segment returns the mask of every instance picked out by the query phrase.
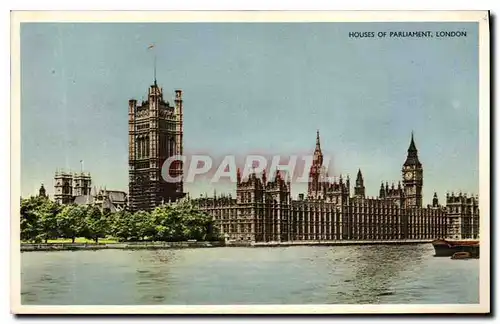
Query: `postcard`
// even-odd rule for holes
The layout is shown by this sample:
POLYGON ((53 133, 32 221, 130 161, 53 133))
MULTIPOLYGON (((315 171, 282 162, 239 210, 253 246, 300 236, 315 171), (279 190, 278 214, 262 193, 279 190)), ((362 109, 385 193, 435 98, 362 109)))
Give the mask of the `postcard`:
POLYGON ((11 14, 12 48, 12 115, 11 312, 18 314, 231 314, 490 313, 490 245, 489 12, 483 11, 229 12, 218 11, 165 12, 18 12, 11 14))

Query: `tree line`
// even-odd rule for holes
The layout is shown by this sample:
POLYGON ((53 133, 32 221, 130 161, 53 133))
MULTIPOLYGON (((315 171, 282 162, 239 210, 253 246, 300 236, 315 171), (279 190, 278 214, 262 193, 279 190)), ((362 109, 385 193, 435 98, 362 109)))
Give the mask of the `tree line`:
POLYGON ((44 197, 38 197, 21 198, 21 241, 39 243, 54 239, 62 238, 69 239, 74 243, 76 238, 83 237, 94 240, 97 244, 100 238, 112 237, 121 241, 167 241, 206 240, 211 241, 220 239, 218 232, 214 225, 211 216, 201 211, 189 201, 183 201, 173 205, 163 205, 158 207, 151 212, 141 211, 133 213, 126 210, 111 213, 109 209, 101 209, 96 206, 73 205, 61 205, 44 197))

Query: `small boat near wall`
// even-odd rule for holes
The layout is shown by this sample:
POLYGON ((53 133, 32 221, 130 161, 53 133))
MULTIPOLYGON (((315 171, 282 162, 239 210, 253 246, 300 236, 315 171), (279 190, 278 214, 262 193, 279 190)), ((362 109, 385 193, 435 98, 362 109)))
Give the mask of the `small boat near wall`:
POLYGON ((457 252, 452 255, 451 259, 458 260, 462 260, 476 258, 479 256, 475 257, 469 252, 457 252))

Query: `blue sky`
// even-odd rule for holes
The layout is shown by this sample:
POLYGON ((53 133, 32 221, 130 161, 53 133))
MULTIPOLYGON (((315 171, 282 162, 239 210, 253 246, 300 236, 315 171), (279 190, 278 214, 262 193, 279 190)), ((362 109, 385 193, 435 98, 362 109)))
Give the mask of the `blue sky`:
MULTIPOLYGON (((92 175, 94 184, 117 190, 128 190, 128 142, 127 105, 130 98, 144 99, 153 80, 152 52, 146 49, 149 44, 156 43, 157 79, 168 99, 178 87, 184 91, 185 153, 206 152, 216 156, 254 152, 274 152, 285 155, 314 151, 316 129, 320 129, 324 155, 331 156, 336 171, 355 177, 358 167, 363 171, 368 195, 377 195, 380 182, 401 180, 401 169, 413 130, 421 161, 424 166, 424 202, 429 203, 435 190, 442 197, 446 191, 478 192, 478 26, 474 23, 332 23, 214 24, 204 23, 168 24, 23 24, 21 28, 21 190, 23 196, 34 194, 42 181, 51 195, 53 191, 53 176, 56 168, 80 169, 80 159, 92 175), (352 39, 347 34, 353 31, 387 31, 392 30, 467 30, 467 38, 384 39, 352 39)), ((200 182, 185 186, 193 195, 212 190, 211 184, 200 182)), ((306 189, 303 184, 292 186, 294 195, 306 189)), ((220 187, 222 191, 232 191, 233 187, 220 187)))

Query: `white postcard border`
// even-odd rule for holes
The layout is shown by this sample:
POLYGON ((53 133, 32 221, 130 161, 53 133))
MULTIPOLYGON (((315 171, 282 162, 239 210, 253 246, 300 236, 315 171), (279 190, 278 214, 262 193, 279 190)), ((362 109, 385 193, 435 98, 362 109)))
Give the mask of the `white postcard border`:
POLYGON ((18 314, 272 314, 355 314, 396 313, 402 314, 413 313, 486 313, 490 312, 490 175, 490 51, 489 11, 483 11, 168 11, 13 11, 11 15, 11 249, 11 312, 18 314), (21 287, 19 207, 20 187, 20 99, 20 24, 24 22, 204 22, 251 22, 255 23, 268 22, 431 22, 479 22, 479 144, 480 208, 481 212, 480 223, 481 242, 480 275, 480 303, 472 305, 393 305, 255 305, 172 306, 168 305, 156 306, 131 305, 127 306, 43 306, 21 305, 21 287))

